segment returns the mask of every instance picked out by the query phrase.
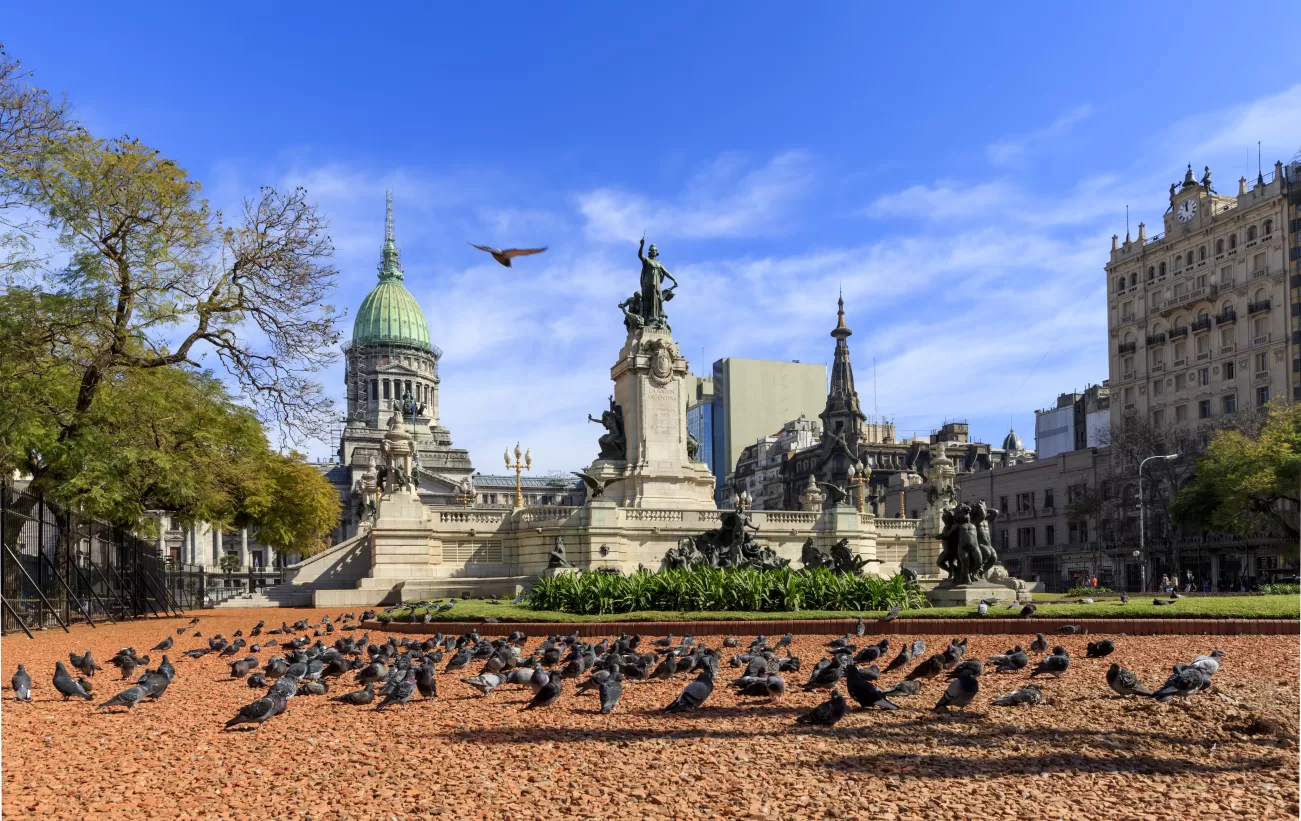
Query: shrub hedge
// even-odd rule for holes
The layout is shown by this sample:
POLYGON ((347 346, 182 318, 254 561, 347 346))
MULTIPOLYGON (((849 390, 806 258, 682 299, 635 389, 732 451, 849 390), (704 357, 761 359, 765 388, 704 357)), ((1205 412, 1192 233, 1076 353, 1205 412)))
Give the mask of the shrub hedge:
POLYGON ((1293 583, 1282 583, 1278 584, 1266 584, 1260 586, 1259 593, 1265 595, 1301 595, 1301 585, 1293 583))
POLYGON ((1098 595, 1106 595, 1113 594, 1116 592, 1104 586, 1093 587, 1091 586, 1076 586, 1067 590, 1065 594, 1068 599, 1072 597, 1077 598, 1092 597, 1098 595))
POLYGON ((770 571, 701 568, 642 571, 628 575, 600 573, 565 574, 539 579, 527 593, 526 602, 531 608, 586 615, 597 615, 645 611, 702 611, 781 612, 806 610, 855 611, 886 610, 895 605, 908 609, 927 605, 921 589, 901 576, 886 578, 836 573, 828 569, 795 570, 788 567, 770 571))

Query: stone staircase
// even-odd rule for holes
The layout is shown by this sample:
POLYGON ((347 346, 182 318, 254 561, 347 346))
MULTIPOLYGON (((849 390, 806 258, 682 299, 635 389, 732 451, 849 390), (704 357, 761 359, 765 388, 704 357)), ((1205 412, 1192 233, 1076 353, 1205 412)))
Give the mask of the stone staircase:
POLYGON ((217 609, 295 607, 313 607, 313 588, 287 581, 252 593, 247 593, 233 597, 217 605, 217 609))

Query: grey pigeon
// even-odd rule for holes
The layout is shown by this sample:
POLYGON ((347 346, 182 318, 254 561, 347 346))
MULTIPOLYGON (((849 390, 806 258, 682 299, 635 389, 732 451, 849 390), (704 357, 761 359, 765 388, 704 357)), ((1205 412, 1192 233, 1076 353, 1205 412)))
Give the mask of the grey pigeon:
POLYGON ((414 673, 408 673, 407 677, 401 681, 387 694, 382 702, 376 707, 376 711, 381 711, 393 703, 399 703, 405 708, 416 691, 415 678, 414 673))
POLYGON ((467 684, 480 692, 484 696, 490 695, 492 691, 502 683, 502 679, 499 675, 492 673, 486 673, 479 676, 462 679, 462 682, 467 684))
POLYGON ((1032 615, 1037 610, 1037 606, 1033 604, 1027 604, 1021 608, 1019 615, 1023 618, 1027 618, 1032 615))
POLYGON ((1202 669, 1188 665, 1175 665, 1172 674, 1162 686, 1153 695, 1158 702, 1167 702, 1177 696, 1186 699, 1199 691, 1211 687, 1211 676, 1202 669))
POLYGON ((1176 602, 1172 599, 1153 598, 1153 605, 1160 606, 1172 605, 1176 602))
POLYGON ((169 635, 169 636, 150 649, 152 650, 161 651, 168 651, 173 645, 174 641, 173 637, 169 635))
POLYGON ((1042 694, 1040 688, 1034 684, 1029 684, 1024 687, 1013 692, 993 699, 993 704, 997 706, 1009 706, 1034 705, 1042 702, 1042 694))
POLYGON ((600 710, 601 714, 609 714, 615 709, 623 693, 622 684, 622 676, 616 671, 600 683, 599 688, 600 710))
POLYGON ((884 617, 879 620, 884 623, 891 622, 899 617, 902 608, 898 605, 894 605, 889 609, 884 617))
POLYGON ((119 693, 100 705, 100 709, 116 706, 124 706, 130 709, 150 695, 150 691, 146 687, 139 685, 133 685, 119 693))
POLYGON ((981 601, 978 605, 978 615, 982 617, 987 616, 989 609, 989 605, 985 601, 981 601))
POLYGON ((945 668, 944 663, 944 657, 941 655, 933 655, 915 667, 906 675, 906 679, 911 680, 920 678, 931 679, 943 673, 945 668))
POLYGON ((865 636, 867 631, 865 622, 862 616, 860 615, 857 620, 855 631, 856 636, 861 637, 865 636))
POLYGON ((331 698, 331 701, 339 702, 359 706, 368 705, 373 701, 375 693, 373 683, 368 682, 363 689, 339 695, 331 698))
POLYGON ((328 693, 328 682, 321 680, 304 680, 300 685, 299 694, 310 695, 324 695, 328 693))
POLYGON ((1042 633, 1038 633, 1035 640, 1032 641, 1029 648, 1029 652, 1037 654, 1042 653, 1046 653, 1049 649, 1049 645, 1042 633))
POLYGON ((93 682, 88 678, 83 676, 77 678, 77 683, 88 693, 93 693, 94 686, 93 682))
POLYGON ((951 706, 965 708, 979 692, 979 683, 976 677, 969 675, 963 675, 950 683, 933 710, 944 713, 951 706))
POLYGON ((662 710, 667 713, 698 709, 706 701, 712 692, 714 683, 714 675, 711 667, 706 666, 701 669, 696 680, 687 685, 678 698, 662 710))
POLYGON ((896 657, 889 662, 884 672, 888 673, 906 666, 912 661, 912 655, 909 646, 905 644, 896 657))
POLYGON ((432 665, 425 664, 421 666, 420 672, 418 673, 416 681, 417 690, 424 699, 437 698, 437 685, 432 665))
POLYGON ((924 639, 920 638, 913 642, 911 650, 911 654, 913 658, 918 658, 925 654, 926 650, 926 645, 924 639))
POLYGON ((225 727, 229 729, 240 724, 249 723, 255 724, 254 733, 258 730, 265 721, 283 711, 285 706, 285 700, 277 696, 268 695, 240 708, 236 716, 226 722, 225 727))
POLYGON ((1122 591, 1120 595, 1120 600, 1122 605, 1128 604, 1129 600, 1129 596, 1128 596, 1127 592, 1122 591))
POLYGON ((73 666, 81 671, 86 677, 93 677, 96 670, 103 670, 103 668, 94 661, 91 650, 87 648, 84 655, 79 657, 71 653, 68 655, 73 666))
POLYGON ((1076 634, 1087 633, 1087 628, 1079 625, 1068 624, 1058 627, 1056 632, 1064 634, 1076 634))
POLYGON ((1014 649, 1008 653, 993 656, 988 659, 986 663, 993 666, 997 673, 1011 672, 1025 668, 1029 663, 1029 657, 1021 645, 1016 645, 1014 649))
POLYGON ((917 680, 906 680, 898 683, 883 692, 884 696, 889 697, 914 696, 919 694, 921 690, 921 682, 917 680))
POLYGON ((1205 655, 1194 658, 1190 665, 1199 669, 1211 676, 1215 675, 1219 670, 1224 653, 1222 650, 1216 649, 1209 655, 1205 655))
POLYGON ((1151 697, 1155 694, 1141 684, 1134 673, 1117 663, 1112 663, 1106 674, 1106 680, 1110 688, 1119 695, 1126 696, 1135 695, 1151 697))
POLYGON ((1105 639, 1097 642, 1089 642, 1087 646, 1086 658, 1101 658, 1111 654, 1116 649, 1114 644, 1110 639, 1105 639))
POLYGON ((251 667, 256 667, 256 660, 250 665, 247 659, 240 659, 230 663, 230 678, 242 678, 248 674, 251 667))
POLYGON ((56 690, 63 695, 65 703, 71 696, 78 696, 87 700, 91 699, 90 694, 86 692, 82 685, 72 678, 61 660, 56 665, 56 670, 52 680, 56 690))
POLYGON ((1036 668, 1031 674, 1031 678, 1044 674, 1051 674, 1058 678, 1066 672, 1072 662, 1068 653, 1062 647, 1055 647, 1052 654, 1047 656, 1041 660, 1036 668))
POLYGON ((558 676, 553 676, 543 687, 536 692, 532 700, 523 709, 528 710, 538 708, 549 707, 558 701, 562 692, 563 679, 558 676))
POLYGON ((810 712, 800 716, 796 719, 796 723, 824 726, 832 726, 844 717, 847 707, 845 700, 840 694, 838 689, 834 689, 829 700, 816 707, 810 712))
POLYGON ((254 673, 246 678, 246 683, 250 688, 259 689, 267 687, 267 681, 265 677, 262 673, 254 673))
POLYGON ((889 710, 898 709, 897 705, 892 704, 875 684, 863 677, 857 666, 851 665, 846 670, 846 687, 851 697, 864 709, 875 707, 889 710))
POLYGON ((15 694, 15 699, 19 701, 31 701, 32 681, 23 664, 19 664, 11 680, 11 686, 15 694))

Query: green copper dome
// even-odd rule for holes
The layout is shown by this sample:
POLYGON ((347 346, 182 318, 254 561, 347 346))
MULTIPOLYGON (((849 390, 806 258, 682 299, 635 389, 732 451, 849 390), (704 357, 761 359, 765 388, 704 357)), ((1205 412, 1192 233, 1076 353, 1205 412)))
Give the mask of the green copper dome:
POLYGON ((427 350, 433 349, 425 316, 413 295, 402 285, 403 274, 393 234, 392 203, 390 194, 387 201, 386 220, 386 237, 381 261, 378 267, 379 284, 366 296, 357 312, 353 333, 353 344, 392 343, 409 345, 427 350))

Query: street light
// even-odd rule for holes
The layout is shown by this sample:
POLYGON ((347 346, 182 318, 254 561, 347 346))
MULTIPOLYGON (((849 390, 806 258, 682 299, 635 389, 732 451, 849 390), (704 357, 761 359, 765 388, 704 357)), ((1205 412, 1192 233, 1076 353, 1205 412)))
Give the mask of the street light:
POLYGON ((1144 496, 1143 475, 1143 468, 1147 462, 1157 459, 1171 461, 1178 458, 1179 454, 1170 454, 1166 455, 1156 455, 1148 457, 1142 460, 1138 469, 1139 485, 1138 504, 1140 520, 1139 550, 1135 552, 1135 558, 1140 560, 1140 567, 1142 592, 1146 592, 1145 524, 1144 496))
POLYGON ((521 451, 521 445, 517 442, 514 451, 515 460, 513 465, 509 448, 504 454, 506 469, 516 471, 516 487, 515 508, 524 508, 521 481, 521 471, 531 469, 531 450, 521 451))
POLYGON ((870 478, 870 472, 861 460, 854 464, 851 463, 848 469, 848 476, 850 485, 857 487, 856 509, 859 514, 864 513, 864 500, 863 496, 864 492, 863 486, 870 478))

